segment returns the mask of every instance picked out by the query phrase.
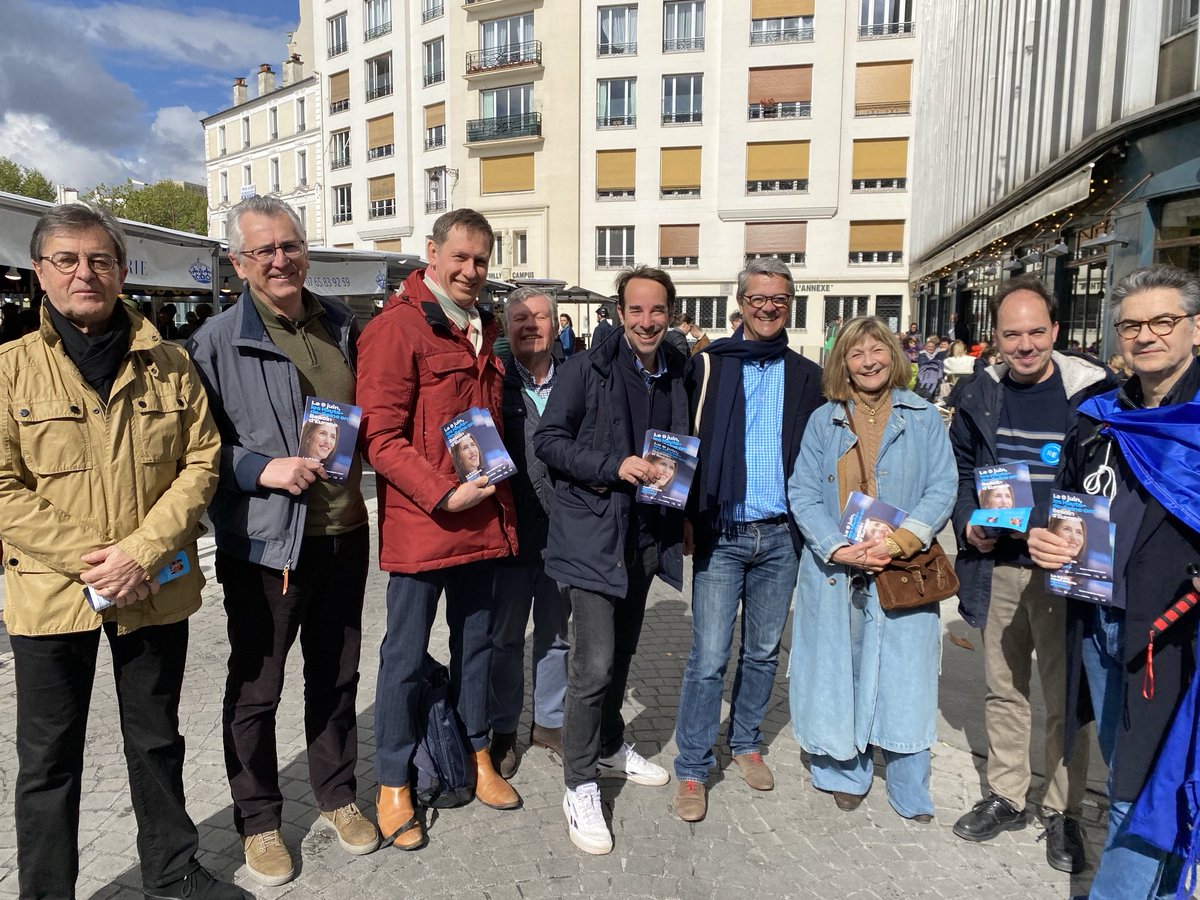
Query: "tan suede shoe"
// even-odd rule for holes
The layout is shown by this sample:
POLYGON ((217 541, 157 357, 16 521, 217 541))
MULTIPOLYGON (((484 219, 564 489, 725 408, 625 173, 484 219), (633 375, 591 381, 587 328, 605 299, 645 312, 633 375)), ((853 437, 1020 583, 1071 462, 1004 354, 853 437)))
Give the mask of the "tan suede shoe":
POLYGON ((284 844, 279 829, 242 838, 246 862, 249 874, 255 881, 266 886, 279 886, 291 881, 295 874, 293 862, 289 852, 284 844))

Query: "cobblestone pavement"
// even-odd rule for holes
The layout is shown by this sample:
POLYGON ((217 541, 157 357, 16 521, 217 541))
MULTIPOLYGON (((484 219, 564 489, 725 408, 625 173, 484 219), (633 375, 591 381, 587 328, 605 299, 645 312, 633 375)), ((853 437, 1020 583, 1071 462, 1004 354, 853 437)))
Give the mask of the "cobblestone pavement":
MULTIPOLYGON (((298 647, 293 654, 278 730, 285 802, 283 837, 299 861, 296 881, 279 888, 256 887, 245 874, 223 769, 220 716, 226 652, 224 615, 209 558, 205 606, 193 619, 181 719, 189 750, 185 777, 191 813, 200 825, 203 864, 266 898, 491 898, 615 897, 694 898, 741 896, 813 898, 1063 898, 1085 893, 1090 871, 1073 879, 1047 868, 1036 824, 980 845, 958 840, 950 831, 953 821, 979 797, 983 751, 981 654, 955 644, 950 635, 979 644, 978 637, 946 605, 939 743, 934 746, 932 787, 938 815, 932 825, 911 824, 893 813, 879 781, 858 812, 844 813, 812 787, 805 760, 788 727, 786 672, 790 626, 764 731, 777 789, 755 794, 742 783, 724 752, 720 771, 710 779, 710 812, 703 823, 685 825, 668 811, 674 784, 659 789, 616 783, 601 788, 617 845, 611 856, 591 857, 577 851, 567 837, 563 814, 561 768, 546 750, 528 752, 513 782, 524 798, 523 809, 500 813, 476 803, 442 813, 430 829, 430 846, 414 854, 386 849, 359 859, 345 855, 320 823, 306 779, 298 647)), ((102 648, 90 723, 82 806, 80 898, 141 898, 134 829, 107 655, 102 648)), ((682 596, 656 582, 626 701, 627 734, 641 752, 669 768, 674 755, 673 730, 681 674, 690 644, 690 611, 682 596)), ((6 634, 0 628, 0 898, 17 896, 12 787, 16 773, 12 661, 6 634)), ((359 803, 373 812, 373 705, 378 647, 383 633, 385 576, 375 571, 369 583, 359 708, 360 738, 359 803)), ((1094 861, 1101 836, 1103 773, 1095 765, 1083 815, 1094 861)), ((435 626, 433 652, 445 659, 446 627, 435 626)), ((527 707, 521 728, 525 738, 530 723, 527 707)))

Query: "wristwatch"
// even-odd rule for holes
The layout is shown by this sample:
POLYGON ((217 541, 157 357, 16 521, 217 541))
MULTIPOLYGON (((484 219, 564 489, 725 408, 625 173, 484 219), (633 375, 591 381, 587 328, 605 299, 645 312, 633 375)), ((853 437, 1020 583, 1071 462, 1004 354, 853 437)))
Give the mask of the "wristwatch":
POLYGON ((894 559, 898 558, 903 555, 903 551, 899 544, 891 536, 885 537, 884 544, 886 549, 890 557, 894 559))

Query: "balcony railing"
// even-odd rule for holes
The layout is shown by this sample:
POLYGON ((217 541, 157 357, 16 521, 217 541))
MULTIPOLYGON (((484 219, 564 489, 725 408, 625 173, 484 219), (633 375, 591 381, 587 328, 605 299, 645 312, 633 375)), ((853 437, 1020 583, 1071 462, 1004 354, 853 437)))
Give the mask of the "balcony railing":
POLYGON ((466 130, 467 142, 471 143, 529 136, 541 136, 541 114, 535 112, 516 115, 468 120, 466 130))
POLYGON ((424 149, 429 150, 445 146, 446 142, 445 135, 444 125, 441 131, 431 134, 427 131, 424 143, 424 149))
POLYGON ((784 28, 756 31, 752 29, 750 35, 750 44, 754 46, 814 41, 815 32, 814 27, 784 28))
POLYGON ((370 101, 381 97, 390 95, 392 92, 392 83, 389 81, 366 89, 366 100, 370 101))
POLYGON ((755 120, 759 119, 790 118, 806 118, 811 117, 812 111, 811 101, 780 101, 768 104, 760 102, 748 105, 748 119, 755 120))
POLYGON ((368 161, 383 158, 394 156, 394 143, 390 143, 367 149, 367 157, 368 161))
POLYGON ((334 224, 344 223, 352 221, 352 213, 349 209, 334 211, 332 218, 334 224))
POLYGON ((631 199, 635 198, 635 188, 627 189, 597 189, 596 195, 598 200, 625 199, 631 199))
POLYGON ((852 179, 852 191, 891 191, 906 190, 907 184, 907 178, 877 178, 873 179, 852 179))
POLYGON ((908 100, 871 103, 855 103, 855 117, 861 117, 903 115, 909 115, 911 104, 908 100))
POLYGON ((427 22, 440 17, 444 15, 445 7, 443 2, 426 4, 422 13, 422 21, 427 22))
POLYGON ((809 179, 772 179, 746 180, 746 193, 777 192, 798 192, 807 191, 809 186, 809 179))
POLYGON ((755 259, 768 258, 773 258, 778 259, 788 265, 793 265, 802 266, 806 264, 806 251, 794 251, 792 252, 780 252, 768 253, 746 254, 744 262, 748 263, 755 259))
POLYGON ((698 37, 669 39, 663 39, 662 51, 666 53, 673 52, 683 52, 700 51, 704 50, 705 41, 703 36, 698 37))
POLYGON ((702 111, 687 112, 682 111, 678 112, 663 112, 662 117, 662 124, 698 124, 702 122, 702 111))
POLYGON ((863 38, 895 37, 910 36, 913 32, 913 21, 863 25, 858 25, 858 37, 863 38))
POLYGON ((344 42, 333 43, 328 46, 327 56, 332 57, 340 55, 347 52, 349 47, 348 42, 342 41, 344 42))
POLYGON ((604 256, 596 256, 596 268, 623 268, 632 266, 634 263, 634 257, 631 253, 630 255, 604 256))
POLYGON ((469 52, 466 56, 466 73, 469 74, 522 65, 541 65, 541 41, 530 41, 519 44, 510 44, 498 47, 469 52))
POLYGON ((701 190, 698 185, 693 187, 667 188, 660 188, 660 198, 701 197, 701 190))
POLYGON ((850 251, 849 256, 849 264, 853 265, 874 264, 897 264, 902 262, 902 251, 896 250, 894 251, 850 251))
POLYGON ((338 169, 348 167, 352 161, 348 150, 341 154, 335 154, 331 156, 330 169, 338 169))
POLYGON ((425 201, 425 209, 426 213, 432 213, 445 211, 447 206, 447 202, 445 198, 425 201))
POLYGON ((608 116, 598 116, 596 120, 596 128, 608 128, 631 127, 636 126, 636 115, 630 114, 631 115, 608 116))
POLYGON ((445 70, 440 70, 425 74, 423 80, 424 87, 430 86, 434 84, 443 82, 445 79, 445 70))
POLYGON ((632 41, 623 43, 600 43, 597 48, 597 52, 598 56, 624 55, 637 55, 637 41, 632 41))
POLYGON ((663 267, 698 267, 698 256, 659 256, 659 265, 663 267))
POLYGON ((375 38, 388 34, 392 31, 392 23, 389 21, 380 24, 364 31, 364 41, 369 41, 375 38))
POLYGON ((348 98, 340 100, 331 101, 329 109, 331 114, 339 113, 350 108, 350 101, 348 98))
POLYGON ((369 213, 369 218, 374 219, 378 218, 391 217, 395 215, 395 198, 376 200, 370 202, 369 213))

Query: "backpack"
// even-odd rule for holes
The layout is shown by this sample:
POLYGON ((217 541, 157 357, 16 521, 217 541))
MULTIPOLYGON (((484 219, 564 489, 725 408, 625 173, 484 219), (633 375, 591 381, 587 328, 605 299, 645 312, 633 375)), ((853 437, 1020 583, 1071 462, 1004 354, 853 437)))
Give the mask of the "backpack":
POLYGON ((451 808, 467 804, 474 796, 473 770, 464 731, 450 696, 450 676, 446 667, 427 654, 422 665, 417 724, 417 744, 411 766, 410 782, 414 787, 415 802, 421 806, 435 808, 451 808))

